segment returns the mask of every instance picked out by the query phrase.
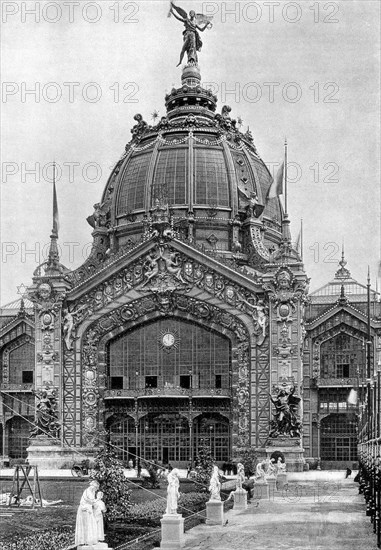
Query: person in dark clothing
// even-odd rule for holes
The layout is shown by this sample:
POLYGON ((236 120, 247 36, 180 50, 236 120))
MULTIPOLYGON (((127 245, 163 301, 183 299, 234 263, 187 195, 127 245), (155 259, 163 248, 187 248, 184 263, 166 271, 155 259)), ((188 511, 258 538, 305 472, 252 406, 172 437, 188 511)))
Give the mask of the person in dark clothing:
POLYGON ((349 478, 351 476, 352 472, 352 471, 348 466, 346 469, 346 474, 345 478, 349 478))

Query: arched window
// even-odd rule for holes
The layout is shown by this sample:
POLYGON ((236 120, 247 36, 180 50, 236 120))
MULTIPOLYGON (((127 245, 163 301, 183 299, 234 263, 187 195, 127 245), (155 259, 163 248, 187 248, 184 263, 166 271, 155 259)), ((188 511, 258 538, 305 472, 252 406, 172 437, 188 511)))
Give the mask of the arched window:
POLYGON ((122 389, 167 388, 179 387, 186 388, 207 388, 226 389, 230 387, 230 377, 231 351, 229 339, 215 332, 193 323, 177 319, 163 319, 143 326, 123 334, 110 342, 107 349, 108 371, 108 385, 110 389, 122 389))
POLYGON ((342 378, 363 377, 366 372, 365 361, 365 348, 364 344, 361 340, 343 332, 325 342, 321 346, 321 378, 342 378))

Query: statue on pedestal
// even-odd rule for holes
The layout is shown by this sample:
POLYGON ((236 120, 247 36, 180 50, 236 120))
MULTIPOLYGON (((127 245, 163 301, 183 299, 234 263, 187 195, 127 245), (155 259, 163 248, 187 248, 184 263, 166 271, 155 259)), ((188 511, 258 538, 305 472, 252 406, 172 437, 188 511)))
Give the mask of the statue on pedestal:
POLYGON ((245 475, 244 467, 242 463, 238 463, 237 466, 237 473, 236 486, 236 490, 242 490, 242 486, 245 481, 246 478, 245 475))
POLYGON ((212 17, 205 16, 202 14, 196 14, 195 11, 191 10, 188 15, 185 10, 177 6, 172 2, 170 2, 170 8, 168 16, 173 15, 174 17, 185 25, 185 29, 183 33, 184 41, 180 56, 180 60, 177 66, 181 65, 185 54, 187 52, 188 59, 188 63, 197 64, 198 60, 197 52, 201 50, 202 46, 202 42, 198 31, 202 32, 207 28, 212 26, 211 21, 212 17), (199 26, 204 23, 203 27, 199 26))
POLYGON ((179 480, 178 473, 179 473, 177 469, 173 469, 167 476, 168 485, 167 492, 167 503, 166 514, 177 514, 177 509, 178 499, 180 495, 179 488, 179 480))
POLYGON ((93 506, 93 510, 97 528, 97 537, 100 542, 105 541, 104 530, 104 514, 106 511, 106 507, 103 501, 103 492, 99 491, 96 496, 96 500, 93 506))
POLYGON ((211 492, 210 500, 221 501, 220 488, 221 490, 221 484, 219 480, 219 470, 218 466, 215 465, 213 468, 212 475, 210 481, 209 488, 210 494, 211 492))
POLYGON ((90 486, 85 490, 81 498, 76 520, 75 539, 75 546, 84 545, 95 545, 98 541, 98 531, 97 522, 94 513, 94 505, 96 502, 96 493, 99 488, 99 483, 94 480, 90 482, 90 486))
POLYGON ((266 471, 266 460, 263 460, 257 464, 256 468, 255 481, 265 481, 266 471))
POLYGON ((282 388, 278 390, 276 399, 270 398, 275 407, 274 419, 271 424, 270 433, 270 437, 276 437, 280 435, 289 435, 292 437, 300 437, 301 431, 301 424, 297 415, 299 405, 301 398, 294 395, 297 388, 293 387, 288 391, 282 388))

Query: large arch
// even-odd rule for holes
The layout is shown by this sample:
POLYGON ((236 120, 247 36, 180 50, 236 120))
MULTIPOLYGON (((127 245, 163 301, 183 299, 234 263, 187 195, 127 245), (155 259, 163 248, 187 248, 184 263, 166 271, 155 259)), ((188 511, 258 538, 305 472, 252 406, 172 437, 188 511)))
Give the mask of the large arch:
MULTIPOLYGON (((254 346, 247 328, 243 322, 236 316, 215 306, 190 297, 174 293, 166 293, 158 296, 153 294, 126 304, 99 318, 87 327, 82 338, 82 446, 93 447, 99 445, 98 436, 102 439, 107 439, 107 431, 105 411, 115 414, 115 405, 108 407, 106 401, 110 396, 107 392, 107 346, 109 342, 133 327, 138 327, 145 323, 165 318, 175 318, 194 323, 216 332, 230 341, 231 351, 231 393, 229 399, 215 399, 215 408, 211 404, 215 396, 209 395, 208 405, 199 402, 188 418, 192 420, 201 413, 217 413, 219 409, 226 415, 231 416, 229 431, 233 447, 246 447, 250 445, 251 428, 250 415, 250 388, 255 391, 256 380, 251 378, 251 353, 254 346)), ((143 401, 144 395, 127 395, 125 410, 134 419, 137 426, 143 416, 152 411, 149 406, 137 413, 137 403, 143 401)), ((187 394, 183 397, 193 405, 194 397, 187 394)), ((154 406, 154 400, 150 403, 154 406)))

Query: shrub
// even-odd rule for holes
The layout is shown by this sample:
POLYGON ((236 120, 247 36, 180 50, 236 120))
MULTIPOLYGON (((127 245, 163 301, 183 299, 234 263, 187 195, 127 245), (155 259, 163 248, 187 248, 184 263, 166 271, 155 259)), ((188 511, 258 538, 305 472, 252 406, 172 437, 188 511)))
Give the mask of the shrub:
POLYGON ((100 484, 100 488, 104 495, 104 500, 107 510, 105 515, 107 520, 111 522, 125 517, 129 507, 131 506, 130 500, 131 494, 129 487, 129 483, 124 474, 124 467, 122 462, 116 458, 115 453, 108 445, 98 453, 95 459, 95 464, 94 469, 91 474, 91 477, 97 480, 100 484))
MULTIPOLYGON (((208 446, 205 446, 200 448, 195 460, 196 466, 195 465, 196 478, 196 482, 204 485, 205 486, 209 484, 212 473, 213 467, 215 463, 214 459, 208 446)), ((204 487, 200 487, 201 490, 204 490, 204 487)))
POLYGON ((255 474, 255 470, 257 463, 258 459, 257 454, 254 449, 250 448, 248 448, 243 450, 241 454, 241 463, 243 464, 246 476, 249 477, 255 474))
POLYGON ((2 543, 0 541, 0 550, 60 550, 68 547, 74 544, 74 534, 73 527, 66 527, 47 529, 31 535, 25 536, 15 535, 10 541, 2 543))

